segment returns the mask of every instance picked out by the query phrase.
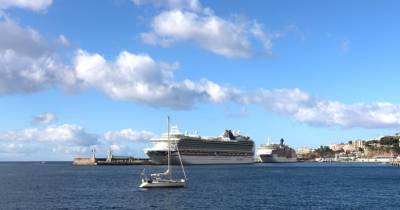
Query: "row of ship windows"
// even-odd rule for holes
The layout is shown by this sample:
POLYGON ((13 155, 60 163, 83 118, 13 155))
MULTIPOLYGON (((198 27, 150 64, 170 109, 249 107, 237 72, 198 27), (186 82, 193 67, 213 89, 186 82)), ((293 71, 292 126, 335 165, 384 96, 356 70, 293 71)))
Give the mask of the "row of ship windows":
POLYGON ((180 151, 180 154, 183 155, 192 155, 207 156, 211 156, 215 155, 222 156, 253 156, 253 153, 241 153, 223 152, 203 152, 185 151, 180 151))
POLYGON ((241 145, 233 144, 212 144, 196 143, 179 143, 178 146, 204 146, 202 147, 207 146, 211 146, 216 147, 214 146, 225 147, 239 147, 237 146, 246 147, 252 147, 255 145, 251 144, 245 144, 241 145))
POLYGON ((186 144, 190 142, 190 143, 197 144, 215 144, 232 145, 254 145, 254 143, 252 142, 229 142, 213 141, 209 141, 207 142, 195 140, 184 140, 181 142, 179 142, 179 144, 184 143, 186 144))
POLYGON ((188 150, 195 149, 203 149, 212 150, 214 149, 219 151, 224 150, 230 150, 237 151, 239 150, 244 151, 248 151, 252 150, 252 147, 246 147, 238 149, 237 147, 226 147, 222 148, 208 147, 195 146, 191 146, 189 147, 177 147, 181 150, 190 149, 188 150))

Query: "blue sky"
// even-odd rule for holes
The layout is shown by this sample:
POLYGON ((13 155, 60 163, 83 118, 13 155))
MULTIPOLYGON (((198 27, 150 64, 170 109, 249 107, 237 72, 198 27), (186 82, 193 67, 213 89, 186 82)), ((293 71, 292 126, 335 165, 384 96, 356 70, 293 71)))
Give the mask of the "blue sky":
POLYGON ((149 145, 148 139, 163 132, 167 114, 183 130, 197 131, 205 135, 218 135, 225 129, 239 130, 253 138, 258 145, 266 141, 268 136, 275 141, 282 137, 295 148, 341 142, 356 138, 369 138, 397 132, 400 124, 400 102, 397 92, 398 88, 400 31, 396 24, 400 17, 396 9, 400 4, 395 1, 337 1, 331 2, 311 1, 246 1, 120 0, 93 1, 42 0, 29 3, 6 1, 0 4, 0 111, 0 160, 69 160, 76 156, 88 155, 90 146, 95 145, 103 154, 109 147, 119 154, 144 156, 142 149, 149 145))

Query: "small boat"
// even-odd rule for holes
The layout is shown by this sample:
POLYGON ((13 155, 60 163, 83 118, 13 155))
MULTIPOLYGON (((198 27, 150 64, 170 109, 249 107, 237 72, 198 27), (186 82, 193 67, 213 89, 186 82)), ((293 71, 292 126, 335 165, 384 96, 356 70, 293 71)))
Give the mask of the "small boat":
POLYGON ((141 184, 138 186, 141 188, 174 188, 185 187, 186 185, 187 180, 186 176, 179 151, 179 150, 176 145, 176 147, 177 151, 184 178, 180 179, 173 179, 171 171, 171 156, 170 129, 170 119, 168 115, 168 164, 167 169, 166 171, 162 173, 158 173, 147 175, 144 170, 141 174, 141 184))

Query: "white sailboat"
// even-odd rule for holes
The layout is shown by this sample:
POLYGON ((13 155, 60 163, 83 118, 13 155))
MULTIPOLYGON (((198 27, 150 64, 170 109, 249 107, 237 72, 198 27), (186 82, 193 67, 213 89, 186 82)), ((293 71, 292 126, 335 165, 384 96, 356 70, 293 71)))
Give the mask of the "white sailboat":
POLYGON ((170 132, 170 119, 168 115, 168 167, 166 171, 162 173, 158 173, 147 175, 143 172, 141 174, 141 184, 138 186, 141 188, 170 188, 185 187, 187 179, 186 176, 184 169, 179 151, 177 144, 176 143, 176 147, 178 154, 182 170, 184 177, 183 179, 174 179, 172 178, 171 167, 171 163, 170 159, 171 153, 170 132))

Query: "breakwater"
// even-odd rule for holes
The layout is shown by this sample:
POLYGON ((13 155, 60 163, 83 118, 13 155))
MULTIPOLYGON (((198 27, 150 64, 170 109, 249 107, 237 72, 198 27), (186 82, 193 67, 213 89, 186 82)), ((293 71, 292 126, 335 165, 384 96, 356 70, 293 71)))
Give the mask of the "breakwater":
POLYGON ((100 158, 96 157, 95 150, 94 148, 92 151, 94 156, 90 157, 82 157, 74 158, 73 163, 73 165, 80 166, 87 166, 108 165, 147 165, 154 164, 147 158, 136 158, 132 156, 117 156, 113 155, 111 149, 108 153, 107 157, 105 158, 100 158))
POLYGON ((148 165, 152 164, 149 159, 144 158, 124 157, 117 157, 112 159, 104 158, 75 158, 73 161, 73 165, 80 166, 87 166, 106 165, 148 165))

